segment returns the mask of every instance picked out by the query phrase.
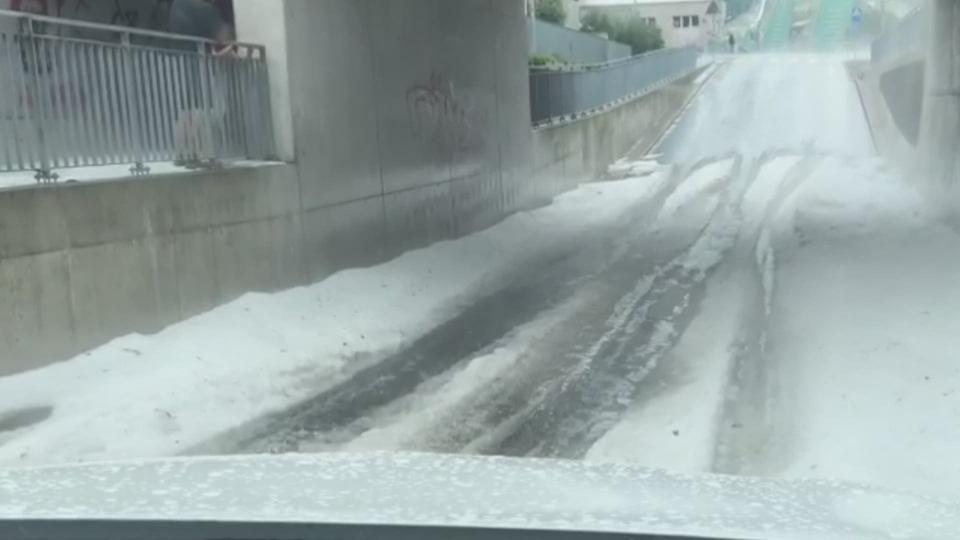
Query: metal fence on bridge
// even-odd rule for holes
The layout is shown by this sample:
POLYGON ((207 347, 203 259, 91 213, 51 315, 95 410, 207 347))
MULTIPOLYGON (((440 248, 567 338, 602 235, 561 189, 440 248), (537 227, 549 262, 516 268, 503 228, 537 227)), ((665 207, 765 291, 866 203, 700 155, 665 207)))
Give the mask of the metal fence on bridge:
POLYGON ((641 94, 654 85, 689 72, 696 67, 698 51, 691 47, 656 50, 627 59, 560 70, 531 68, 530 79, 531 114, 535 125, 554 118, 576 116, 641 94))
POLYGON ((572 64, 591 63, 600 63, 632 57, 632 50, 630 46, 592 34, 572 29, 535 18, 527 18, 527 31, 530 38, 530 54, 550 54, 559 56, 563 60, 572 64))
POLYGON ((240 43, 228 50, 220 50, 210 41, 163 33, 0 11, 0 171, 36 171, 37 181, 56 181, 55 168, 131 163, 133 174, 148 173, 147 162, 177 161, 208 167, 229 158, 268 158, 274 151, 264 46, 240 43))

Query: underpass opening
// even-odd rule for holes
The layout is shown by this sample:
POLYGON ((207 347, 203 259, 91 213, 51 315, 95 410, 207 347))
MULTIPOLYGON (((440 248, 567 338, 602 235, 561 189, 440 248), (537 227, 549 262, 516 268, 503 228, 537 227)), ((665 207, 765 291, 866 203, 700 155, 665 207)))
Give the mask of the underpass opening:
MULTIPOLYGON (((470 477, 476 463, 536 468, 536 475, 578 470, 577 480, 533 488, 581 505, 597 488, 597 510, 629 518, 635 510, 595 480, 608 472, 643 488, 658 474, 708 487, 727 481, 776 501, 788 489, 855 482, 854 494, 885 496, 882 488, 957 497, 957 486, 931 487, 931 478, 960 479, 960 467, 946 459, 960 440, 953 418, 960 380, 953 358, 960 241, 876 151, 845 53, 722 54, 698 58, 696 49, 670 50, 599 67, 529 72, 523 7, 517 2, 422 0, 287 1, 265 35, 280 28, 281 48, 270 49, 271 88, 285 91, 268 105, 289 137, 289 164, 176 178, 0 194, 0 295, 0 345, 18 351, 52 333, 67 336, 79 353, 67 361, 0 378, 0 463, 13 465, 177 456, 173 463, 224 474, 210 463, 229 463, 249 477, 280 466, 289 482, 317 463, 347 463, 336 495, 360 506, 397 476, 368 479, 370 459, 400 474, 426 458, 408 452, 472 454, 484 458, 438 458, 429 477, 449 475, 446 464, 459 464, 467 476, 439 491, 450 499, 475 494, 490 479, 470 477), (544 93, 530 86, 536 78, 555 79, 544 93), (714 472, 757 478, 721 481, 714 472), (544 106, 531 117, 531 96, 544 106), (288 453, 332 455, 268 457, 288 453)), ((921 63, 878 77, 881 93, 904 107, 893 120, 923 146, 919 82, 933 76, 921 63)), ((769 2, 748 17, 788 37, 798 2, 769 2)), ((843 33, 847 1, 817 22, 827 42, 843 33)), ((236 2, 238 22, 253 33, 266 4, 236 2)), ((844 498, 841 533, 863 526, 863 509, 844 498)), ((818 525, 838 511, 832 504, 811 509, 818 525)), ((708 503, 709 512, 744 508, 735 492, 732 505, 708 503)), ((0 473, 0 494, 25 492, 0 473)), ((792 522, 777 522, 786 536, 797 535, 792 522)))

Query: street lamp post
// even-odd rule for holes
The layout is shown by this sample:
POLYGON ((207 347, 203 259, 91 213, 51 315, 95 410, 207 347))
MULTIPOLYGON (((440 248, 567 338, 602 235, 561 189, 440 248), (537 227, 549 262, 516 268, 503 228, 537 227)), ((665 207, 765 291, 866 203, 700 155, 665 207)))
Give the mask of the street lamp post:
POLYGON ((530 27, 531 53, 536 54, 537 50, 536 8, 536 0, 527 0, 526 4, 527 6, 527 10, 530 20, 530 27))
POLYGON ((885 32, 886 10, 886 0, 880 0, 880 28, 881 34, 885 32))

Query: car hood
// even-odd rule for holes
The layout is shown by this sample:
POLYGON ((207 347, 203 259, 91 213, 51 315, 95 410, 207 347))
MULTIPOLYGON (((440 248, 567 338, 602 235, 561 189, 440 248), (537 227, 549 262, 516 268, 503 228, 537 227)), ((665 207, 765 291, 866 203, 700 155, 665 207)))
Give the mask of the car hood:
POLYGON ((685 475, 621 464, 602 464, 567 461, 419 454, 372 453, 193 458, 0 470, 0 520, 97 519, 124 520, 174 520, 450 526, 698 535, 764 539, 943 538, 960 531, 960 506, 949 501, 821 480, 786 481, 710 475, 685 475))

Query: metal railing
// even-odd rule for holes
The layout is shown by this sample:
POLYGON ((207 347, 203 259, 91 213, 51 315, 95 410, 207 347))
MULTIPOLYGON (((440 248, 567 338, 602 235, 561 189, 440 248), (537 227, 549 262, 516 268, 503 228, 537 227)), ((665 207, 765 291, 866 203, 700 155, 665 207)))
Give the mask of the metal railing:
POLYGON ((534 125, 560 117, 573 117, 640 95, 654 85, 692 71, 696 66, 698 52, 694 47, 657 50, 623 60, 558 70, 554 69, 530 69, 530 84, 531 114, 534 125))
POLYGON ((883 61, 910 54, 922 53, 927 43, 929 28, 928 14, 922 7, 914 10, 908 14, 874 41, 871 45, 871 59, 875 62, 883 61))
POLYGON ((56 168, 130 163, 132 174, 147 174, 149 162, 174 161, 190 166, 215 166, 223 160, 237 158, 266 159, 274 154, 265 49, 262 45, 239 43, 221 55, 212 41, 164 33, 0 11, 0 171, 36 171, 37 182, 57 181, 56 168))

